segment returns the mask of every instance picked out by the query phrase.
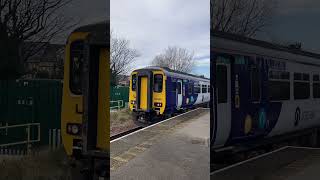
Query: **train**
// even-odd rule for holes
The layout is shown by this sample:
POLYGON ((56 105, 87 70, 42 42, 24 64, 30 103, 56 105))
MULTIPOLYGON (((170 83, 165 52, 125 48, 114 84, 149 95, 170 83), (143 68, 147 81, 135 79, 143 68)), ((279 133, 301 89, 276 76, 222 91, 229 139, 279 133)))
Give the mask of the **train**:
POLYGON ((134 116, 134 122, 140 126, 144 126, 154 122, 157 117, 161 118, 171 116, 175 113, 188 110, 198 106, 209 105, 210 99, 210 79, 169 69, 165 67, 153 66, 139 69, 133 71, 130 76, 129 104, 129 108, 132 112, 134 116))
POLYGON ((91 151, 104 152, 103 155, 108 156, 109 150, 110 133, 109 128, 110 121, 109 102, 110 89, 108 85, 110 82, 109 63, 109 52, 110 46, 109 41, 110 37, 109 28, 109 21, 86 25, 77 28, 71 32, 67 40, 65 48, 64 74, 63 85, 63 92, 61 112, 61 132, 62 142, 67 155, 71 157, 80 158, 86 154, 90 154, 91 151))
POLYGON ((226 151, 231 151, 236 152, 240 149, 245 149, 249 150, 259 145, 271 144, 282 138, 287 136, 301 133, 314 128, 318 128, 320 124, 320 54, 305 51, 297 46, 285 46, 223 32, 213 31, 211 34, 211 57, 210 74, 212 87, 211 94, 211 153, 216 153, 226 151))

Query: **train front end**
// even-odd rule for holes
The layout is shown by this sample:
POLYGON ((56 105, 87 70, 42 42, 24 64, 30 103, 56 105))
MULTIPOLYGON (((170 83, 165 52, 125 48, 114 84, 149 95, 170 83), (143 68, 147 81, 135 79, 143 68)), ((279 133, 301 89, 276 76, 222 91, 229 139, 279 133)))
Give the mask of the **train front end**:
POLYGON ((166 77, 164 72, 160 69, 149 69, 141 69, 133 71, 130 78, 129 105, 130 110, 133 114, 135 123, 139 125, 144 125, 149 124, 153 122, 159 117, 160 117, 164 114, 166 103, 166 77))

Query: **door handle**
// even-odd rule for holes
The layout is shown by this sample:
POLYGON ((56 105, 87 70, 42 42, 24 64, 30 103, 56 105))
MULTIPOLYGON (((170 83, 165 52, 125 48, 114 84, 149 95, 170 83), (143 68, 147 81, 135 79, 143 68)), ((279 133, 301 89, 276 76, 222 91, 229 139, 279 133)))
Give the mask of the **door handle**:
POLYGON ((84 114, 82 113, 84 112, 79 110, 79 106, 80 105, 76 104, 76 113, 79 114, 84 114))

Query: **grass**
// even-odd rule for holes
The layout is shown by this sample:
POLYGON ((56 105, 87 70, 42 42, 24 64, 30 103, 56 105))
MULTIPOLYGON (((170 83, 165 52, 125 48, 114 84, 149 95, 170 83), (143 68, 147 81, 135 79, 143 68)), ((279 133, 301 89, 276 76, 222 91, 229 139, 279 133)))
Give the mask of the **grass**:
POLYGON ((131 123, 132 121, 132 115, 131 111, 127 108, 123 109, 118 111, 110 112, 110 115, 111 127, 118 126, 120 126, 129 122, 131 123))
POLYGON ((110 134, 111 136, 127 130, 130 129, 131 129, 136 126, 133 121, 133 117, 131 111, 127 108, 117 111, 110 112, 110 126, 110 134))

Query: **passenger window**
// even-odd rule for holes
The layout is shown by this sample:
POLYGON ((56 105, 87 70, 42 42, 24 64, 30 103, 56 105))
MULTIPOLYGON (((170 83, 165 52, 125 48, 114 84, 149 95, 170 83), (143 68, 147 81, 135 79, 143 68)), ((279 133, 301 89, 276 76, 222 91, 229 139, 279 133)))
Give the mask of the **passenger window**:
POLYGON ((258 68, 252 68, 251 75, 251 95, 252 101, 259 101, 260 99, 260 78, 261 78, 258 68))
POLYGON ((136 88, 137 76, 138 75, 134 74, 132 76, 132 91, 136 91, 136 88))
POLYGON ((177 82, 177 87, 176 85, 177 89, 178 94, 181 94, 181 82, 177 82))
POLYGON ((308 99, 310 96, 310 79, 309 74, 303 73, 294 73, 294 99, 308 99))
POLYGON ((175 82, 173 82, 173 86, 172 91, 175 95, 176 93, 177 87, 177 83, 175 82))
POLYGON ((313 97, 316 98, 320 98, 320 80, 319 75, 314 75, 313 78, 313 97))
POLYGON ((82 94, 82 78, 81 78, 83 62, 83 41, 74 41, 70 46, 70 74, 69 87, 72 93, 78 95, 82 94))
POLYGON ((269 98, 271 101, 288 100, 290 99, 290 74, 289 72, 277 71, 270 71, 269 73, 268 90, 269 94, 269 98))
POLYGON ((202 85, 202 93, 207 93, 207 86, 206 85, 202 85))
POLYGON ((218 103, 226 103, 228 98, 228 88, 227 81, 228 83, 227 76, 227 67, 224 65, 217 65, 217 69, 216 73, 217 75, 216 79, 218 94, 218 103))
POLYGON ((201 91, 200 85, 198 84, 194 84, 194 92, 195 94, 199 94, 201 91))
POLYGON ((162 92, 163 84, 163 76, 160 74, 156 74, 158 75, 154 75, 154 92, 158 92, 158 93, 162 92))
POLYGON ((320 98, 320 79, 319 75, 313 75, 313 98, 320 98))
POLYGON ((210 88, 211 88, 209 84, 208 86, 208 93, 210 93, 210 88))

